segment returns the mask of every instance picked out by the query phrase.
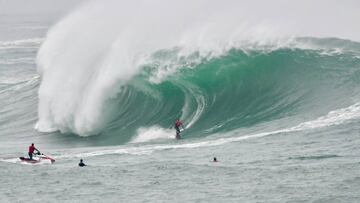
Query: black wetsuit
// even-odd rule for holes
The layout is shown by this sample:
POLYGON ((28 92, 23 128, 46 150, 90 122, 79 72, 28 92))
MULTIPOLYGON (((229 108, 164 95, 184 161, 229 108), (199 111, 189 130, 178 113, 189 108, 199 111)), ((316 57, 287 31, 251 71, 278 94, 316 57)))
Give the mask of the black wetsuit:
POLYGON ((180 130, 180 126, 184 125, 178 120, 175 122, 174 128, 175 127, 177 135, 178 133, 179 135, 181 131, 180 130))
POLYGON ((176 132, 178 134, 180 134, 180 126, 175 126, 176 132))
POLYGON ((79 165, 79 167, 82 167, 87 166, 82 162, 80 162, 79 165))

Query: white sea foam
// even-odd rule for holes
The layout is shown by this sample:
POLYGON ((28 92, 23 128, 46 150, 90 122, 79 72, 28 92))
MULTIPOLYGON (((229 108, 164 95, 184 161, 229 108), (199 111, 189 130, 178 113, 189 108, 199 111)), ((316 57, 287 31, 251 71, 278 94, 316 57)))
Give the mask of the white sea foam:
POLYGON ((37 75, 33 75, 21 77, 14 77, 7 75, 3 75, 5 76, 0 76, 0 84, 5 85, 17 85, 12 87, 13 89, 14 90, 19 89, 23 87, 28 85, 33 84, 39 81, 39 76, 37 75))
POLYGON ((10 41, 0 41, 0 49, 6 49, 23 48, 38 48, 40 45, 44 40, 44 38, 28 38, 30 39, 25 39, 10 41))
MULTIPOLYGON (((342 124, 353 119, 358 119, 360 116, 360 103, 353 104, 354 105, 329 112, 328 114, 311 121, 304 122, 292 127, 266 132, 244 135, 239 136, 239 132, 235 130, 222 135, 223 138, 213 139, 196 142, 190 142, 179 144, 155 145, 151 145, 135 147, 128 147, 113 149, 101 150, 90 152, 80 153, 69 155, 62 155, 54 157, 56 158, 67 158, 78 157, 76 158, 118 154, 143 155, 148 155, 155 151, 174 149, 187 149, 203 147, 212 147, 245 140, 259 138, 284 133, 288 133, 315 129, 342 124)), ((137 132, 140 134, 131 142, 133 143, 150 141, 154 139, 169 139, 171 135, 174 140, 174 132, 166 129, 162 129, 158 127, 152 128, 143 128, 137 132)))
POLYGON ((39 162, 34 164, 35 163, 30 163, 23 161, 22 161, 18 158, 6 158, 4 159, 0 159, 0 161, 10 163, 16 164, 31 165, 45 165, 52 164, 52 162, 50 160, 44 159, 43 160, 39 162))
POLYGON ((24 64, 35 64, 35 58, 25 57, 23 58, 18 58, 0 59, 0 65, 7 65, 24 64))
MULTIPOLYGON (((117 94, 122 86, 139 73, 144 65, 153 61, 152 56, 156 53, 163 50, 177 50, 175 57, 170 61, 163 59, 159 60, 159 65, 150 78, 151 82, 159 83, 182 68, 191 68, 202 60, 206 60, 223 55, 229 50, 235 48, 247 51, 257 49, 267 51, 294 45, 293 35, 299 34, 285 26, 279 26, 278 22, 282 22, 287 17, 267 10, 255 13, 250 9, 246 9, 243 2, 230 0, 225 4, 221 1, 214 1, 200 0, 192 2, 190 7, 185 1, 138 0, 130 1, 120 1, 110 0, 105 3, 99 0, 89 2, 63 19, 49 31, 45 41, 42 45, 37 58, 38 70, 42 77, 39 93, 39 119, 36 126, 39 131, 56 130, 63 132, 71 132, 84 136, 95 134, 102 128, 106 121, 102 114, 105 101, 117 94), (276 15, 269 19, 270 13, 276 15)), ((194 122, 201 112, 200 107, 193 117, 194 122)), ((279 1, 268 5, 275 7, 284 3, 279 1)), ((259 10, 258 4, 250 5, 259 10)), ((202 101, 199 97, 197 102, 201 105, 202 101)), ((295 29, 299 31, 304 29, 295 29)))
POLYGON ((152 126, 154 127, 146 128, 141 128, 137 131, 137 135, 135 137, 131 142, 132 143, 136 143, 147 142, 152 140, 167 139, 173 139, 174 137, 174 130, 169 129, 165 129, 158 126, 152 126))
POLYGON ((16 163, 20 162, 20 159, 18 158, 6 158, 4 159, 0 159, 0 161, 5 162, 12 163, 16 163))
MULTIPOLYGON (((118 87, 124 84, 140 71, 145 62, 157 51, 171 49, 178 47, 177 59, 167 66, 160 65, 167 68, 158 68, 151 80, 160 82, 178 69, 176 60, 182 61, 191 59, 192 53, 197 53, 198 57, 194 59, 209 58, 221 55, 241 41, 256 41, 258 45, 273 43, 278 43, 278 36, 262 25, 253 26, 249 28, 244 16, 239 17, 238 12, 232 11, 224 16, 220 13, 208 11, 204 12, 202 7, 208 5, 208 1, 200 1, 195 3, 192 8, 186 6, 181 2, 165 2, 156 0, 151 3, 146 1, 135 1, 119 7, 117 1, 110 1, 106 4, 100 1, 93 1, 83 7, 67 17, 51 29, 38 54, 38 70, 42 77, 42 81, 39 91, 39 120, 37 126, 38 130, 57 129, 63 132, 73 132, 83 136, 94 134, 105 120, 102 116, 104 102, 120 91, 118 87), (163 12, 152 12, 163 8, 163 12), (222 21, 230 21, 225 26, 222 21), (143 7, 137 7, 140 2, 143 7), (233 28, 235 21, 237 26, 233 28)), ((194 118, 200 116, 198 111, 194 118)), ((251 46, 256 46, 250 42, 251 46)))

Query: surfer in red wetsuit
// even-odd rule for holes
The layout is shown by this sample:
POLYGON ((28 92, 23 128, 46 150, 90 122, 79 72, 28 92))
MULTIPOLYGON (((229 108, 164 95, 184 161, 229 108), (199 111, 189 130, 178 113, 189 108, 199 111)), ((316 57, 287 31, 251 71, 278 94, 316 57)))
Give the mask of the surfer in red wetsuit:
POLYGON ((180 135, 180 128, 181 126, 184 130, 184 128, 182 123, 178 118, 175 123, 176 135, 176 139, 180 139, 181 138, 180 135))
POLYGON ((37 151, 39 153, 41 152, 39 150, 35 148, 34 143, 32 143, 30 147, 29 145, 29 149, 28 154, 31 161, 33 156, 34 151, 37 151))

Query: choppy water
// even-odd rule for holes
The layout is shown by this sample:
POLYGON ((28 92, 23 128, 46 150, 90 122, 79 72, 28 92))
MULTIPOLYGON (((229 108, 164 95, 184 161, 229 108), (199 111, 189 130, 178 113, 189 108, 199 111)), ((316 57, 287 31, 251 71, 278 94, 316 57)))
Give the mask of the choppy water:
MULTIPOLYGON (((0 61, 0 175, 3 186, 0 190, 1 202, 28 202, 30 197, 37 202, 261 202, 360 202, 359 141, 360 99, 358 94, 360 78, 360 43, 338 38, 290 37, 261 41, 232 33, 231 38, 224 32, 208 34, 179 30, 170 37, 160 34, 164 24, 155 14, 153 32, 144 41, 138 33, 140 25, 120 22, 120 27, 127 26, 126 32, 113 24, 88 23, 89 13, 101 12, 96 3, 91 3, 69 15, 50 29, 53 23, 37 17, 16 20, 8 16, 1 17, 0 61), (57 159, 54 165, 29 165, 19 163, 17 157, 25 155, 27 146, 34 141, 39 149, 57 159), (183 120, 186 127, 182 140, 175 140, 172 125, 176 118, 183 120), (90 166, 83 168, 76 167, 80 157, 90 166), (22 30, 20 34, 12 35, 12 30, 22 30), (210 162, 215 155, 220 162, 210 162)), ((96 20, 103 22, 115 16, 110 14, 96 20)), ((206 27, 214 32, 215 27, 206 27)))

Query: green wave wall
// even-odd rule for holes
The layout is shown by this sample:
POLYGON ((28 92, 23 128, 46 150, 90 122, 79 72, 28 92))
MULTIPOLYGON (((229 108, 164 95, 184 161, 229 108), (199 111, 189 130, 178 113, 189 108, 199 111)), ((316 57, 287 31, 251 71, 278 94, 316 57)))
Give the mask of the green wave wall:
POLYGON ((120 142, 127 141, 136 134, 136 130, 140 127, 148 127, 156 125, 169 129, 177 118, 181 118, 188 127, 184 137, 201 137, 216 133, 222 133, 237 129, 247 129, 258 126, 288 125, 312 119, 325 114, 332 110, 350 105, 358 100, 360 68, 359 43, 335 39, 322 39, 304 38, 298 40, 316 45, 320 48, 285 48, 265 51, 261 50, 246 51, 234 49, 219 57, 203 60, 195 65, 184 65, 164 80, 157 83, 149 82, 149 78, 159 68, 159 64, 151 64, 144 67, 142 72, 127 85, 121 88, 120 93, 109 101, 104 114, 111 118, 111 122, 107 126, 100 134, 108 138, 107 140, 120 142))

